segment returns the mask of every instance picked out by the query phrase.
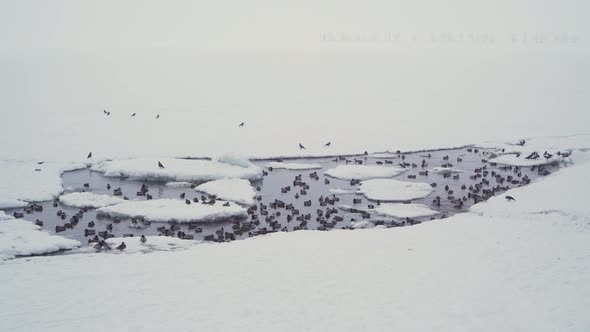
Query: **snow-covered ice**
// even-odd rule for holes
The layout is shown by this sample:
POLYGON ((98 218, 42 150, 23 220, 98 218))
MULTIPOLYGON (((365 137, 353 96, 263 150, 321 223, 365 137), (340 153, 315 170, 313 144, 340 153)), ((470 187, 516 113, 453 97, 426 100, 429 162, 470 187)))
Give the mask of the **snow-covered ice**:
POLYGON ((311 163, 297 163, 275 162, 270 162, 265 165, 269 167, 276 169, 300 170, 320 169, 323 167, 319 164, 311 163))
POLYGON ((71 249, 80 246, 80 242, 56 235, 51 235, 44 231, 40 227, 29 221, 22 219, 14 219, 9 217, 0 210, 0 261, 14 258, 18 256, 25 256, 45 254, 63 250, 71 249))
POLYGON ((93 170, 101 172, 106 176, 113 177, 127 177, 135 179, 154 181, 179 182, 202 182, 226 178, 240 178, 252 180, 256 180, 262 178, 262 171, 259 167, 252 165, 246 167, 218 161, 181 159, 171 158, 139 158, 135 159, 127 159, 108 161, 104 161, 92 167, 93 170), (164 168, 160 168, 157 162, 161 162, 164 168))
POLYGON ((405 169, 400 167, 394 166, 389 167, 383 166, 350 165, 340 165, 336 167, 328 170, 324 174, 337 178, 347 180, 355 179, 362 180, 377 178, 385 178, 397 176, 405 171, 405 169))
POLYGON ((370 180, 362 181, 358 192, 363 194, 369 199, 383 201, 407 201, 428 196, 433 190, 430 185, 426 183, 410 182, 402 181, 391 179, 372 179, 370 180))
POLYGON ((329 188, 330 193, 335 194, 354 194, 358 192, 356 190, 348 189, 335 188, 331 188, 330 190, 329 188))
MULTIPOLYGON (((100 252, 118 254, 123 253, 127 254, 144 253, 149 253, 157 251, 172 251, 185 250, 190 248, 201 241, 186 240, 175 237, 163 236, 146 236, 146 243, 141 243, 141 236, 135 236, 133 237, 119 237, 107 239, 106 242, 111 248, 111 250, 103 250, 100 252), (124 241, 126 248, 122 251, 115 249, 124 241)), ((76 252, 83 253, 92 253, 96 251, 93 247, 94 243, 76 250, 76 252)))
POLYGON ((411 204, 389 203, 382 203, 373 209, 374 212, 380 215, 392 217, 397 218, 414 218, 432 216, 439 214, 440 212, 431 209, 427 206, 423 204, 411 204))
POLYGON ((204 183, 196 187, 195 190, 209 194, 214 195, 219 199, 226 200, 248 205, 254 204, 254 199, 256 195, 256 192, 248 180, 238 179, 222 179, 204 183))
POLYGON ((50 200, 54 198, 63 192, 62 181, 60 177, 64 171, 85 168, 86 165, 79 163, 62 163, 46 162, 41 164, 31 161, 0 161, 0 209, 19 207, 26 206, 28 202, 34 202, 50 200))
POLYGON ((474 206, 470 212, 410 227, 348 231, 279 233, 247 240, 213 245, 195 245, 186 250, 171 252, 154 252, 148 255, 74 255, 32 258, 28 261, 14 260, 0 264, 0 292, 11 301, 0 302, 4 328, 8 330, 72 330, 82 326, 88 331, 101 331, 104 318, 116 314, 127 318, 117 321, 116 329, 129 330, 141 325, 150 330, 218 329, 222 325, 224 330, 270 330, 279 326, 283 331, 309 330, 389 330, 393 325, 406 331, 451 330, 505 331, 585 331, 590 324, 586 308, 590 307, 590 256, 587 249, 590 240, 589 211, 584 194, 590 183, 590 162, 574 164, 528 186, 506 192, 517 200, 509 203, 501 196, 474 206), (87 298, 99 298, 106 303, 115 303, 132 291, 124 306, 97 306, 87 298), (170 320, 159 319, 162 308, 174 307, 177 318, 170 320), (252 303, 265 303, 264 310, 248 310, 252 303), (109 293, 96 286, 95 279, 109 285, 109 293), (35 319, 23 322, 23 315, 34 315, 35 319), (356 318, 352 320, 341 319, 345 313, 356 318), (141 307, 141 317, 135 316, 141 307))
POLYGON ((74 207, 81 207, 98 208, 117 204, 125 202, 125 200, 119 197, 109 195, 101 194, 97 194, 89 192, 75 192, 71 193, 65 194, 59 197, 60 202, 66 205, 74 207))
POLYGON ((158 199, 156 200, 134 201, 127 201, 123 203, 98 209, 96 214, 116 217, 143 218, 150 221, 187 223, 194 222, 212 222, 222 219, 247 216, 245 208, 236 204, 230 204, 230 206, 223 206, 224 202, 218 201, 214 204, 206 204, 198 203, 186 204, 184 200, 172 199, 158 199))

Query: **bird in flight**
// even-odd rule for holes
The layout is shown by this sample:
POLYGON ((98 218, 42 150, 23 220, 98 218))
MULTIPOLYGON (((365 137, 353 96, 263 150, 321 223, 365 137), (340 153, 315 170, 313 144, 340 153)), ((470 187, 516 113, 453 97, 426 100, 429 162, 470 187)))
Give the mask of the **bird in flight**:
POLYGON ((299 148, 302 149, 306 149, 300 142, 299 144, 299 148))
POLYGON ((156 119, 159 119, 160 115, 158 114, 156 117, 156 119))
POLYGON ((515 201, 515 198, 511 196, 507 195, 506 194, 505 199, 508 201, 515 201))
POLYGON ((165 168, 163 164, 159 161, 158 160, 158 164, 159 168, 164 169, 165 168))
POLYGON ((136 113, 134 113, 130 116, 135 117, 136 115, 136 113))
POLYGON ((92 157, 92 152, 91 152, 87 155, 87 159, 88 159, 92 157))
POLYGON ((243 121, 240 125, 239 123, 239 127, 243 127, 244 126, 244 122, 243 121))
POLYGON ((327 142, 324 146, 329 147, 331 144, 331 142, 327 142))

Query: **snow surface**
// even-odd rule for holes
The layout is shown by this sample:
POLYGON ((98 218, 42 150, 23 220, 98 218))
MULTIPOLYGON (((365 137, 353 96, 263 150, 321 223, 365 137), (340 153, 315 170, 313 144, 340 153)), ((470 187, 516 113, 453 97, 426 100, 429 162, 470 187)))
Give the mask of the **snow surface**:
POLYGON ((79 169, 87 166, 80 163, 55 163, 49 162, 41 164, 31 161, 0 161, 0 209, 12 208, 25 206, 30 202, 34 202, 50 200, 54 198, 63 192, 62 181, 60 176, 65 171, 79 169))
POLYGON ((383 166, 350 165, 349 165, 340 165, 336 167, 328 170, 324 174, 337 178, 348 180, 354 179, 363 180, 377 178, 385 178, 397 176, 405 171, 404 168, 393 166, 389 167, 383 166))
POLYGON ((388 203, 382 203, 373 209, 374 212, 381 215, 386 216, 397 218, 414 218, 432 216, 439 214, 440 212, 430 209, 427 205, 421 204, 410 204, 388 203))
POLYGON ((321 169, 323 167, 319 164, 316 164, 312 163, 308 164, 304 163, 295 163, 275 162, 270 162, 266 164, 267 167, 271 167, 275 169, 301 170, 317 169, 321 169))
MULTIPOLYGON (((146 236, 146 243, 141 243, 141 236, 133 236, 135 237, 115 238, 106 239, 107 244, 111 247, 112 251, 104 250, 100 252, 115 254, 149 253, 157 251, 172 251, 185 250, 190 248, 201 241, 185 240, 174 237, 162 236, 146 236), (116 249, 122 242, 125 242, 126 248, 122 251, 116 249)), ((74 251, 78 253, 92 253, 97 251, 93 248, 94 243, 74 251)))
POLYGON ((228 201, 232 201, 243 204, 250 205, 255 203, 256 192, 248 180, 238 179, 221 179, 223 180, 218 180, 207 182, 196 187, 195 190, 217 196, 217 198, 228 201))
POLYGON ((0 261, 12 259, 18 256, 25 256, 45 254, 63 250, 71 249, 80 246, 80 242, 56 235, 51 235, 44 231, 40 227, 29 221, 22 219, 14 219, 0 212, 0 261))
POLYGON ((245 167, 238 165, 216 161, 206 160, 196 160, 169 158, 139 158, 135 159, 128 159, 108 161, 104 161, 92 167, 93 170, 101 172, 106 176, 113 177, 129 177, 135 179, 154 181, 179 182, 201 182, 227 178, 242 178, 252 180, 256 180, 262 178, 262 171, 259 167, 252 165, 245 167), (161 162, 165 168, 159 168, 158 162, 161 162))
POLYGON ((98 208, 117 204, 125 202, 122 198, 114 196, 101 194, 97 194, 89 192, 75 192, 60 196, 59 199, 62 204, 69 206, 77 207, 81 207, 98 208))
POLYGON ((227 218, 247 216, 246 209, 236 204, 232 204, 228 207, 223 206, 224 202, 218 200, 214 205, 198 203, 186 204, 184 200, 172 199, 159 199, 155 200, 135 201, 127 201, 123 203, 98 209, 96 214, 117 217, 140 217, 150 221, 163 222, 177 222, 181 223, 200 222, 211 222, 227 218))
POLYGON ((369 330, 389 331, 393 327, 409 331, 524 331, 586 331, 590 326, 586 308, 590 307, 590 255, 587 249, 590 241, 589 208, 584 193, 590 185, 590 163, 576 162, 575 166, 568 167, 528 186, 506 192, 518 200, 507 203, 502 196, 473 206, 471 212, 410 227, 348 231, 279 233, 247 240, 220 244, 193 246, 187 250, 136 255, 81 254, 13 260, 0 264, 0 293, 11 301, 0 302, 4 329, 17 331, 40 330, 68 331, 83 328, 87 331, 103 330, 104 317, 112 317, 114 330, 217 330, 348 331, 369 330), (105 303, 118 303, 121 294, 129 294, 124 305, 97 305, 88 298, 99 298, 105 303), (160 319, 169 308, 173 308, 176 319, 160 319), (252 303, 264 303, 263 309, 250 310, 252 303), (108 285, 108 292, 96 285, 96 279, 108 285), (355 319, 342 319, 344 313, 355 319), (34 315, 35 320, 22 320, 34 315))
POLYGON ((368 199, 384 201, 407 201, 428 196, 433 190, 430 185, 426 183, 410 182, 402 181, 391 179, 374 179, 370 180, 362 181, 358 192, 364 194, 368 199))

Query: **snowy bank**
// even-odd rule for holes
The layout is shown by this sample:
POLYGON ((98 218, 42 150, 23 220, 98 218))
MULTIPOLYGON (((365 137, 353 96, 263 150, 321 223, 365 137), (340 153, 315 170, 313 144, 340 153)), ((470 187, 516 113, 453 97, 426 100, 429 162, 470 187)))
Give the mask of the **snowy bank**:
POLYGON ((256 192, 248 180, 238 179, 221 179, 223 180, 218 180, 207 182, 196 187, 195 190, 209 194, 214 195, 219 199, 226 200, 248 205, 254 204, 254 199, 256 195, 256 192))
POLYGON ((454 168, 440 167, 439 167, 434 167, 431 171, 432 173, 441 174, 446 174, 459 173, 463 171, 455 169, 454 168))
POLYGON ((431 209, 427 206, 423 204, 410 204, 388 203, 384 203, 377 206, 373 209, 374 212, 380 215, 396 218, 413 218, 433 216, 441 213, 431 209))
POLYGON ((504 154, 497 157, 489 160, 489 162, 495 162, 499 164, 517 166, 525 167, 530 166, 536 166, 552 164, 561 162, 567 160, 567 158, 562 158, 561 156, 554 154, 549 158, 544 158, 542 152, 537 152, 540 156, 536 159, 526 159, 525 157, 536 151, 524 151, 517 154, 504 154))
POLYGON ((122 198, 114 196, 101 194, 96 194, 89 192, 75 192, 60 196, 59 199, 60 202, 65 205, 75 207, 81 207, 98 208, 117 204, 125 202, 122 198))
POLYGON ((85 168, 86 165, 78 163, 48 163, 28 161, 24 162, 18 161, 0 161, 0 209, 19 207, 26 206, 28 202, 35 202, 51 200, 63 192, 61 176, 63 172, 76 169, 85 168))
POLYGON ((411 200, 428 196, 433 190, 429 184, 423 183, 400 181, 392 179, 374 179, 370 180, 362 181, 358 192, 364 194, 369 199, 383 201, 411 201, 411 200))
POLYGON ((319 169, 323 168, 320 164, 311 163, 309 164, 303 163, 296 163, 274 162, 270 162, 265 165, 274 169, 300 170, 319 169))
MULTIPOLYGON (((106 253, 119 254, 123 253, 127 254, 142 253, 149 253, 157 251, 174 251, 185 250, 195 245, 198 241, 180 239, 176 237, 162 236, 146 236, 146 243, 142 243, 140 235, 135 237, 113 238, 107 239, 106 242, 112 250, 101 250, 101 252, 106 253), (115 248, 124 242, 127 247, 122 251, 115 248)), ((94 244, 91 244, 83 248, 76 250, 76 252, 85 253, 92 253, 97 251, 94 248, 94 244)))
POLYGON ((143 180, 152 181, 177 182, 202 182, 226 178, 241 178, 251 180, 261 179, 262 175, 262 171, 259 167, 252 165, 246 167, 217 161, 205 160, 197 160, 166 158, 139 158, 137 159, 128 159, 108 161, 104 161, 92 167, 93 170, 104 173, 105 176, 114 177, 126 177, 143 180), (164 168, 158 166, 159 161, 164 168))
POLYGON ((170 199, 159 199, 157 200, 135 201, 127 201, 123 203, 98 209, 96 214, 115 217, 142 218, 146 220, 160 222, 177 222, 181 223, 200 222, 212 222, 223 219, 247 217, 246 209, 238 205, 223 206, 224 202, 218 201, 214 205, 199 203, 186 204, 184 200, 170 199))
POLYGON ((348 165, 340 165, 336 167, 328 170, 324 174, 337 178, 347 180, 355 179, 362 180, 377 178, 385 178, 397 176, 405 171, 404 168, 393 166, 390 167, 382 166, 348 165))
POLYGON ((74 248, 81 246, 78 241, 65 238, 61 236, 53 235, 41 230, 41 228, 33 223, 22 219, 16 219, 8 218, 4 213, 0 213, 0 261, 14 258, 18 256, 27 256, 45 254, 74 248))

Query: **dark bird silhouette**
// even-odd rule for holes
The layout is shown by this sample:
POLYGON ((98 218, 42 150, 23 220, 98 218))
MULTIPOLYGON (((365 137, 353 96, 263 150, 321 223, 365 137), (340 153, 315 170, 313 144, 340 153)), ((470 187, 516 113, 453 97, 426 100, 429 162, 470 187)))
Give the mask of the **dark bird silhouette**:
POLYGON ((331 142, 327 142, 324 146, 329 147, 331 144, 331 142))
POLYGON ((159 161, 158 160, 158 164, 159 168, 164 169, 165 168, 163 164, 159 161))
POLYGON ((139 240, 143 243, 146 243, 147 240, 145 236, 143 235, 141 235, 141 239, 139 240))
POLYGON ((506 194, 505 199, 508 201, 515 201, 515 198, 511 196, 507 195, 506 194))
POLYGON ((88 159, 92 157, 92 152, 91 152, 87 155, 87 159, 88 159))
POLYGON ((127 247, 125 243, 126 242, 121 242, 121 244, 115 248, 117 249, 121 251, 122 251, 127 247))
POLYGON ((299 148, 302 149, 306 149, 300 142, 299 144, 299 148))
POLYGON ((104 112, 102 113, 107 114, 107 111, 105 110, 102 111, 104 112))
POLYGON ((239 127, 243 127, 244 126, 244 122, 243 121, 240 125, 239 123, 239 127))
POLYGON ((159 119, 160 115, 158 114, 156 117, 156 119, 159 119))
POLYGON ((135 117, 136 115, 136 113, 134 113, 130 116, 135 117))
POLYGON ((546 151, 545 151, 543 155, 545 157, 543 158, 550 159, 552 156, 553 158, 553 155, 549 153, 546 151))

